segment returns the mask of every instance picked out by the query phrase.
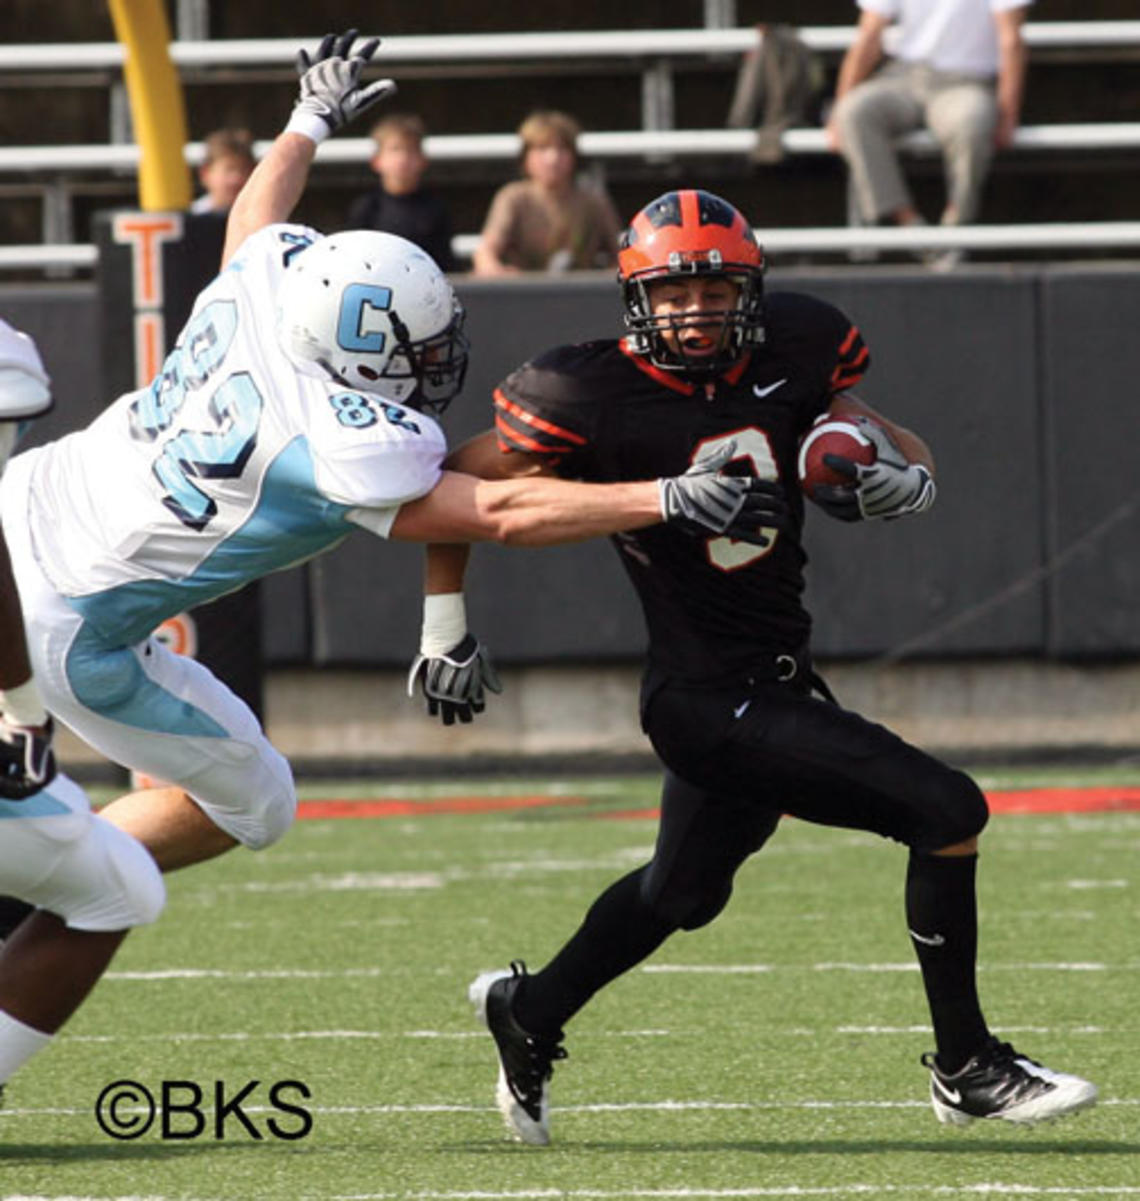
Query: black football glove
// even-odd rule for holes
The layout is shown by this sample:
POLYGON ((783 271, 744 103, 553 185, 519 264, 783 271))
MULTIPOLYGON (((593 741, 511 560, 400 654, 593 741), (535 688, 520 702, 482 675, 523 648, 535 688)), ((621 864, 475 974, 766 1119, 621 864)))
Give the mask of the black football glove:
POLYGON ((890 519, 926 510, 933 504, 936 493, 935 481, 924 465, 909 462, 889 435, 876 423, 865 418, 855 419, 876 449, 876 460, 867 466, 842 456, 827 453, 822 458, 826 465, 851 481, 850 485, 834 486, 818 485, 811 497, 833 517, 846 521, 880 518, 890 519))
POLYGON ((408 696, 414 696, 418 681, 426 699, 429 716, 438 716, 447 727, 457 720, 465 724, 472 722, 474 714, 483 712, 485 705, 485 689, 498 694, 502 692, 502 686, 486 648, 469 633, 457 645, 444 654, 435 656, 417 655, 408 675, 408 696))
POLYGON ((791 511, 783 488, 779 481, 752 477, 743 477, 747 485, 741 509, 725 531, 726 537, 764 547, 771 543, 770 530, 785 531, 791 526, 791 511))
POLYGON ((44 726, 30 727, 17 725, 0 715, 0 798, 18 801, 27 799, 39 791, 53 779, 57 771, 55 759, 52 749, 53 725, 50 716, 44 726))
POLYGON ((317 118, 327 127, 326 136, 337 131, 361 113, 395 91, 397 85, 390 79, 382 79, 361 87, 360 76, 379 44, 379 39, 372 38, 360 45, 354 53, 349 53, 359 31, 351 29, 340 35, 326 34, 312 58, 304 48, 297 53, 296 65, 300 80, 300 96, 294 108, 294 117, 301 114, 317 118))
POLYGON ((777 483, 748 476, 723 475, 721 471, 735 456, 735 443, 729 442, 717 450, 700 458, 681 476, 659 479, 662 513, 665 521, 694 536, 720 535, 766 547, 771 540, 761 531, 763 526, 782 528, 788 519, 789 510, 781 488, 777 483))

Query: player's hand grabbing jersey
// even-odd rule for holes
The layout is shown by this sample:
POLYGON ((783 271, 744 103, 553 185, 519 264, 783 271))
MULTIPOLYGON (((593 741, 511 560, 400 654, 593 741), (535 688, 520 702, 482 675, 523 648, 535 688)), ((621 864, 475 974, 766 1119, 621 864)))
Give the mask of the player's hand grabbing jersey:
POLYGON ((438 481, 446 442, 437 423, 419 413, 301 372, 283 355, 275 332, 277 286, 290 258, 322 235, 303 226, 274 224, 249 237, 226 269, 201 293, 173 351, 152 386, 122 396, 87 428, 35 452, 28 492, 29 517, 37 555, 49 580, 105 636, 128 643, 145 636, 166 616, 235 589, 250 579, 306 559, 344 537, 356 523, 384 536, 400 504, 428 493, 438 481))
POLYGON ((798 443, 815 418, 826 410, 837 392, 851 388, 867 370, 869 354, 856 327, 835 307, 806 295, 776 292, 767 298, 765 345, 716 381, 713 390, 652 366, 646 358, 628 353, 623 342, 609 340, 553 349, 514 372, 496 390, 496 424, 502 448, 542 456, 562 477, 599 482, 648 479, 682 473, 701 455, 732 440, 742 471, 783 482, 795 521, 791 532, 772 531, 769 546, 761 547, 723 537, 695 539, 662 524, 614 539, 646 610, 652 665, 693 681, 715 679, 742 671, 758 654, 791 653, 807 642, 811 621, 802 604, 804 554, 800 542, 804 507, 795 472, 798 443))

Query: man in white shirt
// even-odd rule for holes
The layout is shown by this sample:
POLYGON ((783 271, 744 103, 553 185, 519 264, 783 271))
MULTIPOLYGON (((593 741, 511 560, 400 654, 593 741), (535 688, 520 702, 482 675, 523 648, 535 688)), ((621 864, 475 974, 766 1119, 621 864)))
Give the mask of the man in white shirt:
MULTIPOLYGON (((490 539, 521 544, 552 544, 670 521, 692 531, 756 540, 754 480, 719 473, 728 456, 702 461, 677 478, 604 486, 545 479, 486 481, 444 470, 445 437, 433 417, 461 388, 467 357, 462 308, 438 266, 418 246, 389 234, 357 230, 329 237, 286 221, 301 195, 319 142, 395 89, 391 81, 361 82, 376 40, 351 51, 356 31, 325 38, 315 56, 299 54, 300 95, 291 118, 236 200, 228 218, 222 273, 202 291, 175 346, 151 385, 120 397, 86 429, 15 458, 0 490, 0 509, 46 708, 109 758, 171 786, 137 791, 104 808, 104 816, 143 843, 163 870, 186 866, 241 845, 257 850, 279 839, 292 822, 297 800, 289 764, 269 742, 251 710, 198 662, 164 648, 150 634, 164 619, 331 548, 358 526, 387 539, 454 542, 490 539)), ((467 629, 461 594, 428 595, 417 677, 430 702, 467 718, 495 677, 467 629)))
POLYGON ((941 218, 942 224, 967 224, 976 219, 981 191, 994 151, 1010 146, 1019 122, 1027 60, 1021 29, 1031 0, 857 0, 862 11, 855 38, 840 67, 834 108, 827 129, 830 145, 847 159, 858 216, 863 224, 892 223, 905 226, 923 222, 902 174, 894 142, 900 135, 928 127, 942 147, 947 179, 947 199, 941 218))

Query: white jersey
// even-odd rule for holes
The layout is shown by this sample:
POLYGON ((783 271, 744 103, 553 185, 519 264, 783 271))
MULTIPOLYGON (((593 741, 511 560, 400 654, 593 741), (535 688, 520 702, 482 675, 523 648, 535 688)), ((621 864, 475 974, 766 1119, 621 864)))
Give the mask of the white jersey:
POLYGON ((357 524, 385 536, 401 504, 426 494, 439 481, 446 440, 435 420, 404 407, 303 372, 286 357, 277 340, 275 293, 289 259, 322 236, 303 226, 274 224, 249 237, 225 270, 203 291, 160 374, 149 387, 122 396, 88 427, 29 454, 28 520, 35 554, 48 580, 102 637, 122 645, 146 637, 166 617, 236 589, 252 579, 302 561, 340 541, 357 524))

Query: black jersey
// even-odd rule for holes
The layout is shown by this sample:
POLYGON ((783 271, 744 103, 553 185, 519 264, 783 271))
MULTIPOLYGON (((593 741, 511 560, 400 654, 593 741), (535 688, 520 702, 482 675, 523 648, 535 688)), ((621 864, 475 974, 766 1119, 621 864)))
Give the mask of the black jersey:
POLYGON ((811 619, 802 605, 804 554, 801 544, 803 498, 797 483, 797 445, 813 420, 827 409, 835 393, 855 385, 867 368, 870 357, 857 328, 836 307, 802 293, 774 293, 766 300, 766 342, 710 385, 695 384, 629 351, 624 340, 604 340, 550 350, 512 373, 495 392, 496 422, 501 446, 542 456, 562 477, 604 483, 680 475, 700 456, 732 440, 735 444, 734 464, 759 477, 782 480, 793 514, 792 530, 772 533, 767 547, 716 536, 698 538, 665 524, 615 536, 614 542, 640 596, 647 620, 650 664, 669 674, 696 681, 717 679, 746 671, 751 659, 799 650, 808 640, 811 619))

